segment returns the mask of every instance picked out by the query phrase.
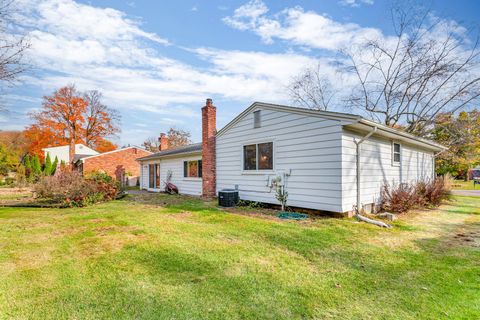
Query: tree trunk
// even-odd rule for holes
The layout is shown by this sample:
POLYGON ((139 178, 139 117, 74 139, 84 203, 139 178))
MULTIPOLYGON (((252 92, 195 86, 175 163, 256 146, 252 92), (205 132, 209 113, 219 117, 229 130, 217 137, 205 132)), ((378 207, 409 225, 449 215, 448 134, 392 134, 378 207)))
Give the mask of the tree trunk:
POLYGON ((69 162, 72 172, 74 169, 74 165, 75 147, 75 140, 73 137, 70 139, 69 150, 69 162))

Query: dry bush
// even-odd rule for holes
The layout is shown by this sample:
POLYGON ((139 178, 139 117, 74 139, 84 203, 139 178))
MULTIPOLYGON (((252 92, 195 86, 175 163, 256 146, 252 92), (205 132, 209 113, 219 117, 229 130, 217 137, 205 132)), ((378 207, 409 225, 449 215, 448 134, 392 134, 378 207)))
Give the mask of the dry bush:
POLYGON ((450 193, 450 187, 448 179, 441 177, 430 181, 422 181, 412 184, 403 183, 398 185, 391 186, 387 184, 382 187, 381 194, 381 210, 397 213, 404 213, 412 209, 416 208, 435 207, 441 204, 441 202, 449 197, 450 193))
POLYGON ((75 171, 63 170, 54 176, 46 176, 41 178, 33 187, 37 198, 61 205, 65 207, 79 207, 84 206, 105 200, 111 200, 116 198, 119 192, 118 184, 111 179, 86 179, 79 173, 75 171))
POLYGON ((381 210, 386 211, 397 213, 403 213, 415 207, 416 196, 414 187, 405 183, 403 183, 396 186, 391 186, 387 184, 382 187, 381 194, 381 210))
POLYGON ((433 206, 435 207, 440 205, 442 201, 448 199, 450 195, 450 188, 448 178, 440 177, 428 183, 426 183, 426 187, 425 191, 421 195, 423 198, 426 206, 433 206))

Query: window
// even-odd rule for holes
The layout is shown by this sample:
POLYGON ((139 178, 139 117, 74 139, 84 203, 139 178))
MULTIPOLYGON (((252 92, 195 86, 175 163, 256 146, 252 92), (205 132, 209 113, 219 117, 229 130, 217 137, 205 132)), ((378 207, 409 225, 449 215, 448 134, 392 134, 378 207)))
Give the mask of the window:
POLYGON ((393 147, 392 154, 393 165, 399 165, 401 162, 401 145, 398 143, 393 143, 393 147))
POLYGON ((243 147, 244 157, 244 163, 243 170, 273 170, 273 142, 269 142, 267 143, 262 143, 258 144, 246 145, 243 147))
POLYGON ((184 161, 184 177, 193 178, 201 178, 202 176, 202 160, 196 160, 194 161, 184 161))
POLYGON ((160 164, 149 164, 149 188, 160 188, 160 164))
POLYGON ((253 112, 254 118, 254 128, 260 128, 261 124, 261 115, 260 110, 253 112))
POLYGON ((154 166, 153 164, 149 164, 149 188, 154 188, 154 181, 155 183, 154 176, 154 166))
POLYGON ((160 188, 160 164, 155 164, 155 188, 160 188))

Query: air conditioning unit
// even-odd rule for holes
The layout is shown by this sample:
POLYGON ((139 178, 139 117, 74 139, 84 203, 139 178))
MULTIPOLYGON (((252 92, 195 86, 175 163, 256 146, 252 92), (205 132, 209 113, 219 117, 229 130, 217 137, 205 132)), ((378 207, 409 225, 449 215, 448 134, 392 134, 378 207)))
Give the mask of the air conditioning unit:
POLYGON ((224 189, 220 191, 219 190, 218 196, 219 206, 224 207, 232 207, 236 206, 239 200, 239 192, 238 190, 230 189, 224 189))

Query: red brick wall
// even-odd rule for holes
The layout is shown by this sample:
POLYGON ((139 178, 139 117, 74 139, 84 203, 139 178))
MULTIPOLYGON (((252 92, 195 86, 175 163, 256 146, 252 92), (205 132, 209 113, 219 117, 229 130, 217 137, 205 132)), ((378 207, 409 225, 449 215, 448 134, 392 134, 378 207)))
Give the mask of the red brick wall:
POLYGON ((109 175, 119 180, 124 173, 130 173, 134 176, 140 176, 140 165, 135 159, 149 155, 150 153, 141 149, 135 148, 127 148, 125 149, 114 152, 102 154, 88 159, 83 159, 83 173, 86 174, 93 171, 103 170, 109 175))
POLYGON ((206 105, 202 109, 202 195, 207 198, 215 197, 216 193, 216 157, 215 155, 216 151, 215 147, 216 125, 216 107, 212 103, 212 99, 207 99, 206 105))

